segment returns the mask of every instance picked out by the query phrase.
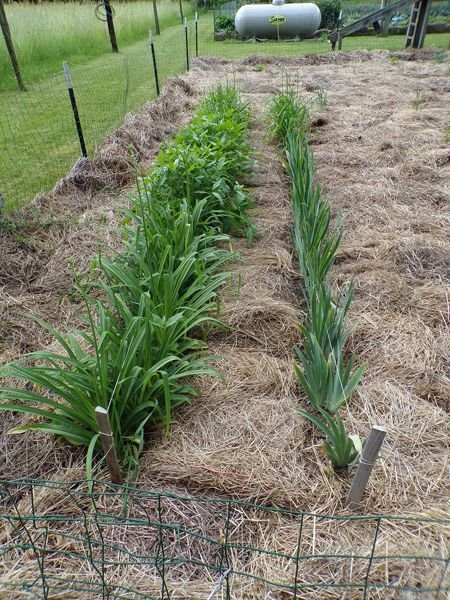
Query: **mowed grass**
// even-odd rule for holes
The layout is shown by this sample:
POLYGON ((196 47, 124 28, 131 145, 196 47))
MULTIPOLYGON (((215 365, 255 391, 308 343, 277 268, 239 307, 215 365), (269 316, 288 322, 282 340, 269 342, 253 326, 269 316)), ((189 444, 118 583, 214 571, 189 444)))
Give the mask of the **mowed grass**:
MULTIPOLYGON (((0 95, 0 193, 4 196, 6 210, 14 209, 28 202, 38 193, 50 190, 59 178, 63 177, 80 156, 80 150, 64 77, 61 70, 56 74, 30 85, 27 92, 6 92, 0 95)), ((108 53, 85 64, 71 65, 72 78, 85 139, 89 155, 105 137, 119 126, 127 112, 137 111, 146 101, 156 98, 156 90, 148 41, 143 41, 123 48, 120 54, 108 53)), ((169 75, 181 73, 185 70, 184 30, 181 24, 164 30, 155 42, 161 86, 169 75)))
MULTIPOLYGON (((146 101, 155 98, 156 90, 152 70, 146 23, 144 40, 127 46, 119 34, 119 55, 111 53, 107 42, 104 46, 104 54, 93 59, 80 59, 81 54, 66 54, 58 59, 55 69, 48 67, 53 76, 39 77, 41 66, 37 65, 32 78, 39 80, 30 85, 28 92, 9 91, 0 94, 0 193, 4 196, 6 211, 28 203, 37 193, 49 191, 59 178, 64 176, 81 155, 61 67, 62 60, 69 59, 82 124, 89 153, 111 132, 120 125, 126 112, 138 110, 146 101)), ((200 35, 199 56, 215 56, 227 58, 241 58, 253 54, 262 55, 293 56, 301 54, 330 52, 330 45, 326 42, 312 40, 296 43, 254 43, 234 41, 217 42, 213 41, 213 24, 212 13, 200 17, 199 31, 200 35)), ((185 71, 184 27, 180 24, 163 28, 161 36, 154 37, 161 86, 168 77, 185 71)), ((404 36, 385 37, 351 37, 344 40, 343 50, 383 48, 397 50, 403 48, 404 36)), ((426 45, 446 49, 449 35, 434 34, 426 37, 426 45)), ((175 21, 179 20, 178 3, 164 1, 161 6, 173 8, 175 21)), ((195 54, 192 15, 189 22, 190 34, 190 56, 195 54)), ((80 8, 92 10, 92 6, 66 5, 71 9, 80 8)), ((99 22, 103 36, 106 27, 99 22)), ((145 8, 150 14, 151 3, 145 8)), ((37 5, 34 10, 39 11, 42 7, 37 5)), ((57 31, 54 36, 60 37, 61 33, 57 31)))
MULTIPOLYGON (((62 61, 69 60, 73 64, 79 64, 106 53, 111 50, 106 23, 99 20, 94 13, 96 3, 81 4, 72 2, 64 3, 54 3, 44 4, 7 4, 5 8, 16 52, 25 82, 35 81, 60 70, 62 61)), ((152 2, 112 2, 115 12, 114 23, 118 42, 119 50, 146 38, 150 27, 154 30, 154 22, 152 2)), ((0 92, 17 88, 3 38, 0 35, 0 92)), ((180 23, 179 4, 173 0, 157 0, 160 25, 162 29, 180 23)), ((187 15, 191 15, 193 10, 190 3, 184 1, 183 10, 187 15)))

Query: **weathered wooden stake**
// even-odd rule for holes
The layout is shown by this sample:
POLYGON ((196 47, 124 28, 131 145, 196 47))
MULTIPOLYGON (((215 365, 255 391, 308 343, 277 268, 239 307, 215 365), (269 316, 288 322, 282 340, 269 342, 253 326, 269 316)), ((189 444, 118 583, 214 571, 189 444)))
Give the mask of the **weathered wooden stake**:
POLYGON ((366 441, 348 496, 345 505, 352 508, 360 502, 368 482, 368 480, 378 455, 380 449, 387 432, 386 428, 379 425, 374 425, 366 441))
POLYGON ((12 65, 19 88, 23 91, 27 91, 25 85, 23 81, 13 43, 9 26, 4 8, 4 0, 0 0, 0 28, 3 34, 12 65))
POLYGON ((111 480, 113 483, 122 484, 122 479, 121 472, 116 452, 113 435, 109 419, 108 412, 104 407, 97 406, 95 410, 101 440, 104 453, 106 458, 111 480))

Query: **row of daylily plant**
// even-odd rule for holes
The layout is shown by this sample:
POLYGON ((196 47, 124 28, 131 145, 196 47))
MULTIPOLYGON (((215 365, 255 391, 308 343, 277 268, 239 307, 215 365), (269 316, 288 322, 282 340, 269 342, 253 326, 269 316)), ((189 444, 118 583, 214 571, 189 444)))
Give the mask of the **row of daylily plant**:
POLYGON ((170 426, 173 409, 190 400, 196 393, 191 384, 193 375, 214 374, 205 351, 205 338, 210 329, 221 325, 218 320, 218 290, 230 277, 223 267, 234 256, 227 248, 231 232, 252 237, 253 227, 248 215, 250 197, 236 180, 251 169, 250 148, 246 141, 250 115, 234 87, 219 87, 205 97, 191 123, 160 151, 156 164, 147 177, 138 180, 137 192, 123 216, 124 248, 112 257, 99 256, 95 262, 94 277, 83 284, 75 274, 75 287, 85 306, 84 325, 63 336, 45 322, 40 324, 54 336, 58 349, 38 351, 2 368, 0 376, 11 383, 0 388, 0 410, 21 412, 31 416, 27 423, 14 429, 15 434, 35 430, 48 433, 87 448, 87 478, 91 479, 101 443, 95 411, 98 406, 107 410, 119 461, 130 478, 135 475, 144 441, 145 428, 151 423, 163 423, 166 432, 170 426))

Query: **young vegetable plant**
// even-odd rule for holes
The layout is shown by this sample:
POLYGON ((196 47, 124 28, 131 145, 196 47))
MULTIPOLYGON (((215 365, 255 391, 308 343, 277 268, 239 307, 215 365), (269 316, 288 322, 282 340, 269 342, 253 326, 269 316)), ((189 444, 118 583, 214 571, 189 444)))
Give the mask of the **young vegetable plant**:
POLYGON ((296 350, 301 367, 295 363, 294 367, 297 377, 311 404, 317 409, 325 408, 334 414, 348 400, 362 377, 365 366, 362 365, 352 373, 354 359, 352 355, 345 366, 342 349, 338 346, 326 356, 322 350, 314 334, 305 327, 301 326, 306 339, 305 343, 306 347, 303 352, 297 347, 296 350))
POLYGON ((315 167, 313 157, 306 140, 309 119, 306 108, 291 89, 274 97, 271 109, 272 131, 284 147, 286 158, 286 169, 292 181, 293 237, 308 308, 308 313, 304 323, 299 326, 303 339, 302 349, 296 348, 299 364, 294 365, 297 377, 311 404, 318 412, 320 417, 297 408, 297 412, 318 426, 328 438, 323 447, 335 469, 346 467, 356 459, 359 451, 358 438, 347 434, 337 411, 350 397, 363 375, 364 365, 353 371, 354 357, 352 356, 346 361, 344 351, 349 333, 345 327, 345 320, 353 295, 353 285, 349 286, 346 294, 339 294, 334 298, 327 284, 327 278, 335 259, 342 235, 340 227, 331 229, 331 212, 329 204, 323 199, 320 188, 315 182, 315 167))
POLYGON ((270 120, 270 130, 274 137, 284 145, 289 135, 291 135, 302 138, 307 134, 310 122, 310 115, 309 110, 306 104, 302 102, 295 91, 289 87, 289 82, 287 82, 287 89, 275 95, 272 100, 269 110, 270 120))
POLYGON ((310 421, 315 425, 326 435, 327 439, 323 444, 326 455, 332 464, 335 470, 341 470, 355 463, 362 449, 362 444, 360 438, 354 435, 348 435, 345 430, 343 423, 339 416, 332 416, 322 409, 318 409, 323 419, 299 408, 294 408, 295 411, 310 421))

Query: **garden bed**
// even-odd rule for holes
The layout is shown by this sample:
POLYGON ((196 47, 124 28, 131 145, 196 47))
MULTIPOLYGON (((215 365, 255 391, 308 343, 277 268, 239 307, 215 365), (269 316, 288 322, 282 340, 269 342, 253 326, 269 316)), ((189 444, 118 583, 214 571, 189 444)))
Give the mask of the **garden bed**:
MULTIPOLYGON (((297 326, 305 310, 290 237, 291 215, 289 183, 281 164, 281 153, 267 135, 266 104, 286 75, 305 100, 315 100, 311 144, 317 164, 317 179, 332 206, 334 216, 343 218, 344 234, 331 282, 336 289, 354 278, 355 294, 350 314, 353 331, 349 343, 359 362, 366 362, 368 368, 343 417, 348 429, 365 437, 373 423, 383 423, 389 431, 360 512, 438 518, 446 515, 448 442, 447 402, 450 395, 449 364, 448 180, 450 157, 445 105, 448 88, 446 65, 434 60, 432 53, 361 52, 285 59, 254 57, 235 63, 201 58, 168 100, 168 107, 181 103, 185 108, 176 124, 183 122, 200 94, 226 79, 238 85, 254 116, 251 137, 257 163, 255 177, 246 182, 257 202, 253 215, 260 236, 250 245, 236 238, 233 249, 241 251, 242 262, 233 265, 240 291, 231 286, 222 292, 222 317, 230 326, 229 331, 216 333, 208 345, 225 380, 200 380, 201 397, 177 413, 168 439, 159 428, 149 431, 136 486, 206 497, 219 496, 325 514, 348 515, 343 504, 352 476, 333 473, 321 447, 321 437, 292 409, 305 404, 293 371, 293 346, 298 340, 297 326)), ((119 246, 113 213, 118 200, 89 186, 73 195, 62 185, 59 194, 36 205, 48 208, 59 221, 31 232, 17 230, 4 235, 3 290, 2 355, 4 361, 49 342, 38 326, 23 317, 30 309, 63 328, 76 321, 77 307, 70 298, 70 271, 65 264, 70 257, 84 270, 99 245, 119 246)), ((291 582, 293 574, 281 557, 269 555, 272 550, 293 554, 298 542, 298 523, 281 514, 270 518, 244 506, 233 513, 232 541, 265 549, 269 553, 256 556, 236 546, 230 558, 233 569, 280 582, 291 582)), ((21 418, 2 416, 2 475, 9 478, 22 476, 73 481, 83 476, 83 453, 39 435, 9 436, 5 433, 21 418)), ((304 553, 367 554, 374 523, 311 524, 304 530, 304 553)), ((442 524, 419 527, 394 521, 383 529, 378 545, 381 555, 402 555, 412 548, 416 554, 442 556, 449 537, 442 524)), ((405 567, 401 560, 378 561, 373 575, 375 584, 407 583, 417 589, 441 580, 441 565, 422 560, 405 567)), ((349 558, 346 563, 322 558, 302 564, 301 582, 333 583, 361 581, 367 564, 349 558)), ((174 598, 208 598, 218 578, 187 563, 176 571, 170 588, 174 598)), ((178 519, 184 505, 183 522, 220 540, 222 519, 209 507, 173 503, 167 509, 167 518, 178 519)), ((157 579, 152 568, 118 567, 108 573, 111 580, 157 594, 157 579)), ((293 597, 263 584, 235 577, 235 598, 260 599, 270 593, 273 598, 293 597)), ((340 588, 304 589, 299 597, 341 598, 340 588)), ((39 497, 39 510, 51 512, 58 499, 57 490, 39 497)), ((65 572, 57 562, 46 565, 68 578, 77 575, 77 564, 67 561, 65 572)), ((373 589, 368 597, 399 598, 399 592, 373 589)), ((13 562, 4 561, 4 578, 13 579, 17 570, 13 562)), ((361 589, 346 592, 348 598, 361 598, 361 589)), ((139 538, 124 538, 124 545, 136 546, 139 538)), ((193 545, 191 556, 203 550, 193 545)), ((146 143, 146 160, 153 154, 146 143)))

